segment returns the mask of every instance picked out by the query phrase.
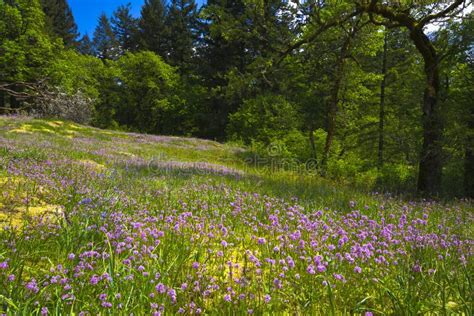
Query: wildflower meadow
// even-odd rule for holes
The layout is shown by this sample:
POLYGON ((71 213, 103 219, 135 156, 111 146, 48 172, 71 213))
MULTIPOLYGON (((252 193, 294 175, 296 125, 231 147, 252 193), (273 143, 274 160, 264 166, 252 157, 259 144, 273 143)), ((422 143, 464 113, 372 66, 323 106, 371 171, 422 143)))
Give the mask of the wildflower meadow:
POLYGON ((474 216, 472 200, 457 200, 448 202, 406 198, 362 191, 344 184, 322 179, 314 175, 249 167, 241 157, 244 149, 199 139, 156 136, 101 130, 63 121, 0 117, 0 314, 5 315, 276 315, 470 315, 474 313, 473 276, 474 216))

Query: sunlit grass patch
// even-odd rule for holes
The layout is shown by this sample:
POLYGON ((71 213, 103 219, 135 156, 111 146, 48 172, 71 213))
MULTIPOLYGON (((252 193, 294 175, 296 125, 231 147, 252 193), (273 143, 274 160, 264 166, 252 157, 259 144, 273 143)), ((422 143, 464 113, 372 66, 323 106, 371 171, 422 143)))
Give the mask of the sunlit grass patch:
POLYGON ((2 192, 0 196, 0 221, 4 227, 6 225, 16 227, 20 227, 31 218, 40 216, 50 219, 60 213, 61 206, 49 204, 43 200, 48 194, 48 189, 35 183, 29 179, 23 176, 5 175, 0 175, 0 188, 2 192))
POLYGON ((95 161, 88 159, 82 159, 78 161, 80 164, 92 169, 99 172, 103 171, 107 169, 106 166, 95 161))
POLYGON ((62 207, 57 205, 48 205, 20 207, 10 209, 6 206, 0 203, 0 227, 9 227, 13 228, 18 229, 25 225, 29 223, 32 218, 37 218, 41 217, 44 221, 57 222, 63 215, 62 211, 62 207))

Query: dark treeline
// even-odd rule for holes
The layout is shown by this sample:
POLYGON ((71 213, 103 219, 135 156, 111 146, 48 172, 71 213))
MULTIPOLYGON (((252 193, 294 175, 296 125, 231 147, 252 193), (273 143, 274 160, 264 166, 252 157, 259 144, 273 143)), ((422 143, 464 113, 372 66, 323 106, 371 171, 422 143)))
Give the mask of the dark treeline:
POLYGON ((92 36, 79 36, 72 12, 66 0, 0 0, 0 112, 5 113, 25 112, 64 117, 102 127, 157 134, 193 136, 245 144, 260 156, 281 160, 312 161, 322 176, 349 180, 363 186, 401 192, 416 190, 421 193, 474 196, 473 126, 474 122, 473 19, 466 7, 470 1, 430 1, 416 2, 356 1, 210 0, 200 8, 194 0, 146 0, 139 17, 132 16, 130 5, 119 6, 111 16, 102 15, 92 36))

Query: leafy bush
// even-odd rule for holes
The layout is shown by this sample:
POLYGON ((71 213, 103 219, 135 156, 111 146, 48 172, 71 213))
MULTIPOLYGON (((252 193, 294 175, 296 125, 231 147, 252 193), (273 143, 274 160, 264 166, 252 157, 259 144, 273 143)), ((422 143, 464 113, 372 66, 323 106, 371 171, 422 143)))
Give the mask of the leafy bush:
POLYGON ((399 163, 397 164, 393 163, 391 164, 385 164, 379 173, 379 177, 378 181, 377 186, 387 191, 396 192, 408 192, 413 190, 416 186, 416 168, 407 164, 399 163))
POLYGON ((233 140, 240 139, 246 144, 250 144, 252 140, 266 144, 270 144, 276 140, 280 140, 290 133, 294 133, 298 131, 299 123, 298 114, 294 106, 281 96, 275 95, 263 95, 252 99, 246 100, 238 111, 230 116, 228 131, 229 138, 233 140))
POLYGON ((311 156, 309 142, 299 129, 298 113, 293 105, 282 97, 275 95, 265 95, 252 99, 246 100, 243 104, 239 111, 231 115, 228 131, 230 139, 234 141, 240 141, 251 146, 252 162, 261 165, 271 165, 272 168, 289 168, 294 169, 299 167, 311 156))

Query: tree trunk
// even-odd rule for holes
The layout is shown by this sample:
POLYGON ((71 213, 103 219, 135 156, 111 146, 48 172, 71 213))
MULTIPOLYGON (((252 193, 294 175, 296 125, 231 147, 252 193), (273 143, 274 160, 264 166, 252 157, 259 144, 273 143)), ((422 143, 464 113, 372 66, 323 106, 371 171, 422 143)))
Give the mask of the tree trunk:
MULTIPOLYGON (((394 26, 404 26, 409 30, 410 36, 415 46, 422 56, 424 61, 424 69, 426 77, 425 89, 422 106, 423 116, 422 120, 423 132, 423 144, 420 157, 418 181, 417 188, 419 193, 430 194, 438 194, 441 188, 442 166, 442 145, 441 141, 443 125, 437 104, 439 100, 439 91, 440 83, 438 66, 439 60, 435 47, 423 30, 426 25, 440 19, 448 17, 460 7, 465 1, 461 0, 451 1, 448 6, 436 13, 431 12, 430 14, 418 19, 408 10, 401 11, 395 6, 387 5, 377 1, 362 1, 357 3, 359 9, 369 13, 375 13, 390 21, 387 25, 394 26)), ((374 21, 371 16, 372 23, 374 21)))
POLYGON ((327 133, 323 155, 321 162, 321 171, 323 175, 326 173, 326 169, 330 150, 332 145, 336 130, 336 121, 338 108, 339 98, 339 92, 341 84, 343 79, 345 58, 346 58, 352 36, 347 37, 343 44, 339 55, 336 62, 335 74, 334 83, 331 94, 331 97, 328 109, 327 120, 327 133))
POLYGON ((19 107, 19 103, 16 98, 12 95, 10 95, 10 108, 15 109, 19 107))
POLYGON ((317 154, 315 142, 314 135, 314 128, 310 128, 309 133, 309 137, 311 148, 311 158, 315 160, 317 160, 317 154))
POLYGON ((380 170, 383 166, 384 161, 383 157, 384 145, 384 138, 385 104, 385 90, 387 75, 387 34, 385 31, 384 40, 384 44, 382 62, 382 74, 383 78, 380 87, 380 97, 379 120, 379 127, 378 134, 379 132, 378 149, 378 167, 380 170))
POLYGON ((466 141, 464 169, 464 191, 466 197, 474 198, 474 138, 471 131, 474 131, 474 106, 471 104, 471 113, 468 119, 468 131, 468 135, 466 141))
POLYGON ((4 92, 0 91, 0 114, 5 114, 6 112, 5 106, 6 108, 5 96, 4 92))
POLYGON ((339 93, 340 87, 342 80, 343 66, 344 62, 343 58, 339 58, 336 68, 336 74, 334 84, 332 91, 331 98, 329 105, 327 117, 327 133, 323 155, 321 163, 322 172, 325 173, 330 150, 332 145, 336 128, 336 118, 338 109, 339 97, 339 93))
POLYGON ((420 28, 415 28, 409 33, 416 47, 423 57, 424 61, 424 70, 426 78, 422 109, 423 143, 420 157, 419 168, 418 183, 417 188, 420 193, 432 195, 440 193, 441 186, 442 166, 442 145, 441 141, 442 135, 442 122, 438 107, 440 84, 437 52, 429 39, 420 28))

